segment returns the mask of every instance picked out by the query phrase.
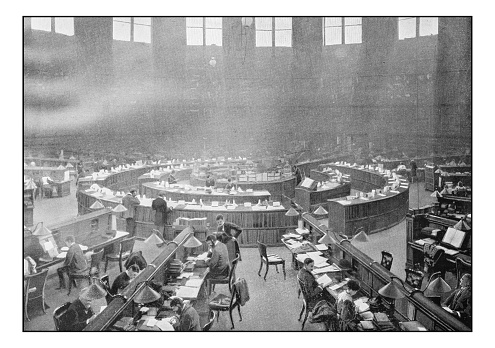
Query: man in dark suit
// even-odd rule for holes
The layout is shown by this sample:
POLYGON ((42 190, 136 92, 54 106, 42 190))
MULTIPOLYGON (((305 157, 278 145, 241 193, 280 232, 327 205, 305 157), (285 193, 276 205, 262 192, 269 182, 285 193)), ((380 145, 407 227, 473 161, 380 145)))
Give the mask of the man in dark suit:
POLYGON ((304 261, 304 265, 300 270, 297 276, 298 280, 302 286, 307 297, 308 304, 310 307, 315 304, 321 300, 326 299, 328 300, 327 296, 328 292, 323 292, 324 288, 319 285, 315 277, 312 273, 314 266, 314 260, 308 257, 304 261))
POLYGON ((110 294, 114 295, 118 294, 121 290, 125 289, 134 278, 138 275, 140 271, 139 267, 135 264, 132 264, 123 272, 116 277, 114 281, 110 290, 110 294))
POLYGON ((65 260, 63 266, 57 269, 59 280, 59 287, 55 290, 65 289, 65 283, 64 274, 69 272, 73 273, 77 273, 86 270, 88 266, 87 261, 79 245, 80 244, 75 243, 75 240, 73 236, 67 236, 65 239, 65 243, 69 249, 67 252, 65 260))
POLYGON ((61 318, 60 327, 60 331, 82 331, 87 325, 90 321, 94 319, 96 315, 93 311, 91 307, 91 303, 94 298, 91 298, 91 294, 89 294, 88 288, 84 288, 81 292, 79 296, 69 307, 67 311, 61 318))
POLYGON ((128 210, 123 213, 126 220, 126 231, 129 232, 129 237, 133 237, 135 233, 136 226, 135 221, 135 208, 140 205, 140 200, 136 197, 137 193, 135 189, 131 189, 129 193, 124 197, 122 199, 122 205, 128 210))
POLYGON ((237 238, 242 232, 242 228, 233 223, 228 222, 224 222, 224 218, 222 214, 218 214, 216 217, 217 227, 217 232, 224 232, 228 235, 232 237, 237 238))
POLYGON ((163 236, 164 240, 166 240, 165 229, 165 227, 167 219, 167 213, 173 209, 169 209, 166 202, 164 198, 165 194, 162 192, 160 192, 155 200, 153 200, 152 204, 152 208, 155 212, 155 226, 159 231, 162 226, 163 228, 163 236))
POLYGON ((169 176, 167 180, 169 184, 176 184, 178 182, 176 178, 175 177, 175 172, 176 174, 175 170, 171 170, 173 171, 169 174, 169 176))
POLYGON ((208 187, 214 187, 215 185, 215 179, 208 174, 205 182, 205 186, 208 187))
POLYGON ((213 235, 209 235, 206 240, 207 243, 211 249, 211 252, 207 253, 209 258, 205 261, 209 268, 209 273, 208 271, 207 277, 212 278, 217 278, 215 277, 223 278, 228 276, 230 268, 230 264, 229 260, 228 251, 226 245, 219 240, 213 235))
POLYGON ((199 316, 197 312, 190 304, 179 297, 175 297, 170 301, 170 306, 175 313, 180 316, 175 322, 174 329, 177 331, 201 331, 199 316))
POLYGON ((453 312, 451 313, 466 324, 466 325, 471 326, 472 314, 472 289, 471 285, 472 279, 470 274, 464 274, 461 279, 460 284, 460 288, 451 293, 446 300, 443 306, 448 308, 453 312))

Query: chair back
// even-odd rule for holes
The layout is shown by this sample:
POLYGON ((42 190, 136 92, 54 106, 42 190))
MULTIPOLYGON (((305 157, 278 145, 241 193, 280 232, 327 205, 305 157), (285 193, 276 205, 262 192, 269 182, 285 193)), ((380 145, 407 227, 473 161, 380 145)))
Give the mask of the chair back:
POLYGON ((382 253, 381 265, 385 268, 390 271, 391 269, 392 264, 393 260, 393 256, 390 252, 386 251, 382 251, 381 253, 382 253))
POLYGON ((258 248, 260 255, 261 258, 266 260, 268 263, 267 248, 266 244, 262 243, 259 241, 257 241, 258 248))
POLYGON ((62 305, 56 308, 53 313, 53 318, 55 326, 56 331, 59 331, 60 327, 60 323, 63 316, 67 311, 71 304, 71 302, 67 302, 62 305))
POLYGON ((106 292, 105 298, 107 303, 107 305, 113 300, 115 296, 110 292, 111 288, 109 278, 109 276, 105 274, 106 275, 104 275, 98 279, 99 278, 95 278, 98 280, 100 284, 106 292))
POLYGON ((405 282, 409 285, 417 289, 421 289, 422 282, 424 277, 424 273, 420 271, 408 268, 406 270, 405 268, 406 276, 405 282))
POLYGON ((132 253, 136 238, 137 237, 130 237, 132 238, 124 239, 120 244, 120 257, 126 256, 131 254, 132 253))
POLYGON ((472 275, 472 264, 460 258, 456 258, 456 270, 457 284, 457 288, 461 287, 460 286, 460 281, 463 275, 467 273, 472 275))
POLYGON ((208 323, 203 326, 202 331, 209 331, 213 325, 216 315, 214 311, 211 311, 210 313, 210 317, 208 323))
POLYGON ((232 264, 230 268, 229 275, 229 284, 231 284, 232 285, 235 279, 234 280, 235 275, 235 271, 238 263, 239 257, 240 257, 239 254, 235 254, 238 256, 233 260, 232 259, 232 264))
POLYGON ((437 247, 436 245, 432 244, 425 243, 423 247, 424 261, 424 269, 425 273, 433 273, 437 271, 443 271, 445 266, 446 257, 445 250, 437 247))
POLYGON ((26 302, 37 298, 44 297, 44 290, 46 282, 48 271, 48 267, 40 272, 30 275, 25 276, 26 284, 26 302))
POLYGON ((91 255, 90 274, 91 275, 99 275, 100 269, 100 265, 103 259, 104 253, 104 249, 99 250, 101 251, 95 252, 91 255))
POLYGON ((302 280, 297 276, 298 285, 303 297, 303 301, 306 305, 307 301, 307 292, 304 284, 302 280))

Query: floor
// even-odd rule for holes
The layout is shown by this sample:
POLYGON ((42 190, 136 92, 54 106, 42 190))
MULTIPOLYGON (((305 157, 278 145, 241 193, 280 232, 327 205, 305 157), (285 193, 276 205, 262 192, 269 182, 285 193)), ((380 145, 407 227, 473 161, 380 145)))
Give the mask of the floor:
MULTIPOLYGON (((274 247, 269 249, 269 253, 277 253, 286 260, 287 279, 284 280, 282 272, 276 273, 272 265, 269 271, 266 281, 257 275, 260 264, 258 250, 254 248, 242 248, 242 259, 237 268, 237 277, 244 277, 249 285, 250 299, 241 309, 243 320, 239 321, 238 313, 234 311, 234 319, 235 331, 298 331, 302 328, 298 319, 301 308, 301 301, 297 296, 296 271, 292 269, 290 263, 291 255, 285 247, 274 247)), ((359 243, 355 245, 375 260, 380 261, 381 257, 381 251, 385 249, 393 253, 394 259, 391 271, 403 279, 404 275, 406 239, 406 227, 404 221, 390 229, 369 236, 371 241, 367 243, 359 243)), ((40 309, 30 312, 31 321, 24 320, 24 331, 54 331, 54 326, 52 315, 54 309, 66 302, 76 300, 78 293, 78 289, 74 289, 69 297, 66 291, 54 290, 58 285, 58 280, 55 275, 48 278, 45 291, 46 303, 49 307, 45 315, 40 309)), ((42 221, 47 225, 66 220, 77 215, 77 202, 75 198, 75 183, 71 188, 71 195, 67 197, 35 200, 34 219, 35 224, 42 221)), ((432 200, 429 192, 424 190, 423 183, 410 185, 410 206, 415 208, 429 204, 432 200)), ((159 254, 159 249, 152 245, 150 246, 140 241, 136 241, 135 250, 142 250, 147 262, 152 260, 159 254)), ((220 313, 219 321, 214 323, 211 331, 230 331, 230 321, 228 313, 220 313)), ((203 325, 207 320, 207 301, 203 301, 197 305, 203 325)), ((119 274, 118 264, 113 264, 107 272, 112 280, 119 274)), ((322 325, 307 323, 304 331, 319 331, 323 329, 322 325)), ((219 293, 228 293, 228 285, 216 285, 214 296, 219 293)), ((94 303, 95 310, 99 309, 101 305, 105 305, 105 299, 94 303)))

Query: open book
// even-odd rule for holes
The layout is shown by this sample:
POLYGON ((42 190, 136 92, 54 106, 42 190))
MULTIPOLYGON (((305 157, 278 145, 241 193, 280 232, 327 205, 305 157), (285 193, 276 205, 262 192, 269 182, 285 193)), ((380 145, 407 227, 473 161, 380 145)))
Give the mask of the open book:
POLYGON ((449 227, 442 240, 442 243, 453 247, 457 249, 461 248, 461 247, 466 235, 466 232, 459 230, 456 229, 452 227, 449 227))
POLYGON ((331 284, 332 283, 332 279, 325 274, 324 275, 318 278, 317 281, 319 285, 323 288, 324 288, 331 284))

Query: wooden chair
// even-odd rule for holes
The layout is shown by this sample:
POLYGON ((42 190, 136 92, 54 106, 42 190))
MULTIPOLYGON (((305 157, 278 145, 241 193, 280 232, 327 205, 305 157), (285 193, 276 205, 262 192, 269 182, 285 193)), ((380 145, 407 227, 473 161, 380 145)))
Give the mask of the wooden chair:
POLYGON ((26 284, 24 295, 24 312, 27 320, 30 321, 28 314, 28 304, 34 300, 40 299, 41 301, 43 312, 46 313, 45 302, 45 286, 48 272, 48 268, 41 271, 41 272, 30 275, 25 276, 26 284))
POLYGON ((239 280, 233 284, 231 293, 230 297, 224 294, 217 295, 214 299, 209 302, 209 307, 210 311, 217 311, 217 322, 218 322, 220 311, 229 311, 229 314, 231 321, 232 326, 231 329, 234 329, 234 325, 233 320, 232 311, 237 307, 239 313, 240 321, 242 321, 242 317, 240 309, 240 305, 241 301, 240 298, 240 294, 238 288, 239 280))
POLYGON ((284 277, 284 281, 286 279, 285 262, 285 260, 279 256, 275 254, 272 254, 268 255, 267 252, 267 248, 265 244, 258 241, 257 241, 259 253, 260 253, 260 268, 258 274, 260 276, 261 276, 261 272, 264 262, 266 265, 266 271, 264 277, 265 282, 269 267, 269 265, 275 265, 277 273, 279 273, 277 265, 282 265, 284 277))
POLYGON ((109 262, 119 262, 119 267, 121 273, 123 270, 122 263, 127 260, 131 254, 132 253, 135 242, 135 237, 130 237, 132 238, 125 239, 121 241, 120 246, 120 252, 116 253, 107 254, 105 260, 106 258, 105 267, 105 274, 107 271, 107 267, 109 262))
POLYGON ((232 289, 232 286, 235 279, 235 273, 236 267, 238 263, 239 258, 238 254, 237 257, 232 261, 232 265, 230 268, 228 277, 224 278, 207 278, 206 282, 207 282, 208 295, 210 295, 212 290, 214 290, 216 284, 228 284, 229 286, 229 290, 231 293, 232 289))
POLYGON ((76 279, 87 279, 90 286, 91 284, 91 278, 95 276, 99 276, 100 270, 100 264, 103 259, 104 251, 102 248, 99 252, 94 252, 91 256, 91 261, 89 267, 82 271, 76 272, 68 272, 69 284, 68 291, 68 295, 70 295, 73 282, 77 288, 76 279))
POLYGON ((302 281, 297 277, 299 291, 298 296, 299 298, 299 292, 301 295, 302 293, 302 301, 303 305, 300 314, 298 321, 301 321, 301 319, 304 312, 306 314, 302 323, 301 331, 303 331, 306 322, 310 311, 312 311, 313 307, 314 307, 315 303, 312 304, 308 303, 307 298, 307 294, 306 290, 302 281))
POLYGON ((456 268, 457 288, 461 287, 460 286, 460 281, 463 275, 467 273, 472 275, 472 264, 468 262, 461 258, 456 258, 456 268))
POLYGON ((99 283, 103 288, 106 292, 105 298, 108 306, 108 304, 110 304, 115 297, 115 295, 111 294, 110 290, 111 290, 110 282, 109 280, 109 276, 106 274, 97 279, 99 283))
POLYGON ((207 324, 206 324, 202 327, 202 331, 209 331, 213 325, 216 315, 214 311, 211 311, 209 316, 209 320, 207 324))
POLYGON ((446 257, 445 250, 442 249, 433 244, 425 243, 423 247, 424 261, 424 273, 432 274, 436 272, 440 271, 442 277, 445 277, 445 273, 447 268, 446 261, 446 257))
POLYGON ((60 325, 61 319, 63 316, 67 311, 71 304, 71 302, 67 302, 63 304, 63 305, 56 308, 53 313, 53 318, 55 326, 56 331, 59 331, 60 329, 60 325))
POLYGON ((386 251, 382 251, 381 265, 385 268, 390 271, 391 269, 392 264, 393 260, 393 256, 390 252, 386 251))
POLYGON ((409 285, 419 290, 421 289, 422 282, 424 278, 424 273, 420 271, 412 269, 407 268, 405 269, 406 275, 406 277, 405 282, 409 285))

